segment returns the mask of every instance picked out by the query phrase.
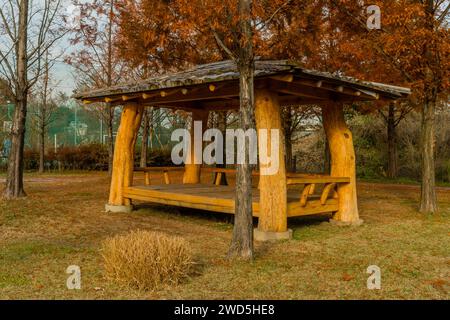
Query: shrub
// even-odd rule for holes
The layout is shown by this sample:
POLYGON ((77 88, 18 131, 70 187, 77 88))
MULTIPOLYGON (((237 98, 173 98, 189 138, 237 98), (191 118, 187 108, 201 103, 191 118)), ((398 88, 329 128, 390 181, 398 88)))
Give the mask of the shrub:
MULTIPOLYGON (((82 144, 78 146, 65 146, 59 147, 56 153, 52 148, 46 151, 44 158, 45 170, 108 170, 108 150, 106 145, 97 143, 90 143, 88 144, 82 144)), ((172 166, 171 151, 170 147, 161 147, 163 148, 148 150, 148 166, 172 166)), ((26 148, 24 152, 24 168, 27 170, 37 170, 39 166, 39 151, 36 149, 26 148)), ((140 163, 140 149, 138 146, 135 151, 135 166, 138 167, 140 163)), ((6 170, 6 157, 2 163, 0 160, 0 171, 6 170)))
POLYGON ((90 144, 83 144, 79 146, 73 147, 65 147, 59 148, 57 153, 54 157, 59 161, 63 169, 84 170, 99 170, 107 168, 108 160, 108 153, 106 145, 94 143, 90 144))
POLYGON ((125 235, 121 235, 106 239, 103 243, 102 248, 105 269, 107 278, 120 284, 143 290, 150 290, 156 288, 162 284, 176 284, 186 277, 190 270, 192 264, 191 251, 186 241, 179 237, 171 237, 161 233, 137 230, 125 235))
MULTIPOLYGON (((147 159, 147 166, 173 166, 171 155, 172 149, 168 146, 164 146, 166 147, 161 147, 156 149, 150 150, 151 149, 148 150, 147 159)), ((137 165, 140 164, 141 152, 139 146, 136 150, 135 155, 135 161, 137 165)))
MULTIPOLYGON (((108 153, 106 145, 95 143, 90 144, 83 144, 79 146, 71 146, 61 147, 55 152, 52 148, 45 153, 44 160, 45 170, 53 170, 57 169, 64 170, 107 170, 108 166, 108 153)), ((27 170, 37 170, 39 166, 39 151, 31 148, 26 148, 24 151, 24 168, 27 170)))

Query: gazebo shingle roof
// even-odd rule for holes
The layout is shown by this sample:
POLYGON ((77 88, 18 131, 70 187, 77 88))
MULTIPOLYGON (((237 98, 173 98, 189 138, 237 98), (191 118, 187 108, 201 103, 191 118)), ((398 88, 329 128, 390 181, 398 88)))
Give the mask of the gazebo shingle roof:
MULTIPOLYGON (((256 60, 255 65, 255 82, 264 79, 270 79, 277 81, 284 77, 280 82, 287 86, 282 94, 290 94, 294 88, 290 89, 289 83, 297 84, 324 90, 333 91, 338 98, 340 94, 345 94, 344 89, 353 90, 356 98, 360 96, 359 100, 396 99, 408 96, 412 92, 407 88, 373 82, 364 81, 342 75, 306 69, 294 62, 286 60, 256 60), (322 87, 322 83, 328 86, 322 87)), ((75 94, 74 98, 92 102, 105 102, 105 99, 130 95, 142 94, 177 88, 191 88, 204 85, 227 83, 236 87, 239 77, 235 63, 229 60, 200 65, 188 70, 154 77, 141 81, 119 85, 113 87, 93 90, 75 94)), ((302 90, 298 85, 295 89, 301 94, 302 90)), ((218 99, 212 95, 211 99, 218 99)), ((318 90, 318 99, 321 93, 318 90)), ((147 103, 152 103, 151 98, 147 103)))

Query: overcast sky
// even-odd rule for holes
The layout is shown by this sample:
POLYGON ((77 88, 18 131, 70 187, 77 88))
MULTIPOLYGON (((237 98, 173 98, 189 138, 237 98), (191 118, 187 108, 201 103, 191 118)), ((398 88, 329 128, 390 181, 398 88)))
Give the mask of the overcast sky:
MULTIPOLYGON (((74 50, 70 45, 69 40, 70 35, 68 35, 63 39, 56 44, 55 52, 64 54, 56 61, 52 71, 55 81, 54 81, 57 87, 57 91, 61 91, 65 93, 70 96, 75 88, 75 79, 73 73, 73 68, 69 65, 64 62, 64 57, 74 50)), ((69 15, 73 7, 71 4, 71 0, 63 0, 63 12, 69 15)))

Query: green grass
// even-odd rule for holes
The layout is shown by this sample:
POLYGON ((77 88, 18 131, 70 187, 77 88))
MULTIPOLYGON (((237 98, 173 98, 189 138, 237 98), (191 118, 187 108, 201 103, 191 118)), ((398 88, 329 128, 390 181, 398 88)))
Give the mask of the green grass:
POLYGON ((434 215, 423 215, 416 211, 420 188, 400 185, 363 183, 359 188, 360 215, 365 222, 361 227, 337 227, 330 224, 327 216, 306 217, 289 220, 289 226, 294 231, 292 240, 273 243, 255 243, 255 259, 252 263, 232 262, 225 259, 231 237, 232 227, 230 216, 169 207, 145 205, 132 214, 104 214, 104 203, 108 193, 108 179, 105 174, 58 175, 52 174, 35 177, 26 184, 27 198, 15 201, 0 201, 0 299, 17 299, 449 299, 450 281, 450 190, 438 190, 440 212, 434 215), (181 285, 163 287, 149 293, 120 287, 105 280, 100 249, 100 242, 111 235, 122 234, 135 229, 152 230, 183 237, 191 244, 196 263, 194 273, 181 285), (70 265, 80 265, 82 274, 82 290, 67 290, 66 285, 66 268, 70 265), (370 291, 366 286, 368 265, 378 265, 382 271, 382 290, 370 291))

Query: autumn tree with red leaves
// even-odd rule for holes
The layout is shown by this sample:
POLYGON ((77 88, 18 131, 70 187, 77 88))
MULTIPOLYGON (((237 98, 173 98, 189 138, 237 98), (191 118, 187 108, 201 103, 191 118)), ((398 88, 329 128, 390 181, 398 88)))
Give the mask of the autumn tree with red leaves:
MULTIPOLYGON (((137 2, 121 1, 121 18, 119 38, 122 44, 122 55, 141 65, 165 66, 170 65, 167 69, 205 62, 227 59, 234 61, 240 74, 240 115, 241 127, 245 130, 254 127, 254 97, 253 80, 255 56, 267 57, 271 55, 270 41, 274 46, 278 40, 267 41, 272 38, 273 23, 278 15, 285 14, 290 10, 300 13, 302 9, 306 7, 305 3, 315 3, 315 1, 301 1, 281 0, 271 1, 229 0, 219 2, 210 0, 148 1, 137 2)), ((237 166, 237 184, 234 232, 228 256, 251 259, 253 255, 253 232, 251 198, 251 167, 247 158, 245 163, 237 166)))
POLYGON ((381 30, 369 30, 366 21, 366 7, 359 5, 355 5, 354 1, 344 0, 331 0, 333 9, 340 18, 340 28, 356 43, 367 52, 375 54, 384 62, 380 65, 389 65, 390 69, 395 70, 393 80, 396 73, 402 78, 402 82, 412 87, 413 91, 411 98, 412 103, 418 105, 422 118, 421 136, 422 174, 420 212, 433 213, 437 211, 437 205, 435 187, 435 138, 436 134, 435 121, 436 109, 439 101, 448 99, 448 91, 450 75, 450 62, 448 58, 450 54, 448 23, 448 16, 450 5, 449 1, 427 0, 373 1, 382 11, 381 30))
MULTIPOLYGON (((234 61, 240 74, 240 125, 245 129, 254 127, 253 78, 255 56, 266 58, 289 58, 303 62, 305 66, 331 72, 346 73, 364 79, 412 86, 414 90, 412 101, 419 103, 423 118, 422 133, 423 174, 421 211, 432 212, 436 210, 434 187, 434 112, 437 102, 446 91, 448 84, 448 63, 445 59, 448 54, 448 31, 443 25, 448 8, 442 8, 442 1, 427 0, 375 1, 383 9, 383 30, 368 30, 366 8, 362 1, 330 0, 302 1, 298 0, 270 1, 228 0, 219 2, 210 0, 144 1, 136 2, 120 0, 119 40, 121 56, 135 64, 155 71, 182 68, 188 65, 228 58, 234 61)), ((247 163, 238 167, 235 224, 229 256, 252 258, 251 169, 247 163)))

